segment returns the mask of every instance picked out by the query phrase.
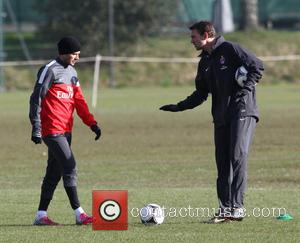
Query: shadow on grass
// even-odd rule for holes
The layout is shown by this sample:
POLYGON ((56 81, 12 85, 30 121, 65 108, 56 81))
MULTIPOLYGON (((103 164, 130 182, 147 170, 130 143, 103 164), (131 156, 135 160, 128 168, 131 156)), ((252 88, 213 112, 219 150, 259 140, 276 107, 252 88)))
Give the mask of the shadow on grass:
MULTIPOLYGON (((0 228, 11 227, 48 227, 46 226, 41 225, 25 224, 7 224, 3 223, 5 224, 0 224, 0 228)), ((128 223, 128 227, 153 227, 160 226, 152 223, 144 224, 140 222, 130 222, 132 223, 128 223)), ((93 225, 85 225, 67 224, 60 224, 56 226, 47 226, 51 228, 68 227, 72 226, 75 227, 89 227, 93 225)), ((207 220, 203 220, 199 221, 185 221, 184 224, 206 224, 208 223, 207 220)), ((165 222, 161 225, 179 225, 184 223, 182 222, 176 221, 178 222, 165 222)))
MULTIPOLYGON (((11 227, 48 227, 44 225, 40 225, 26 224, 0 224, 0 228, 11 227)), ((52 228, 67 226, 74 226, 79 227, 79 225, 73 224, 58 224, 60 225, 47 226, 50 227, 54 227, 52 228)))
MULTIPOLYGON (((3 223, 5 224, 0 224, 0 228, 11 227, 48 227, 44 225, 23 224, 7 224, 3 223)), ((143 224, 139 222, 135 222, 133 223, 128 223, 128 226, 131 227, 151 227, 160 226, 156 224, 150 224, 152 223, 147 224, 143 224)), ((49 227, 53 228, 62 227, 67 227, 71 226, 78 227, 88 227, 93 225, 85 225, 67 224, 60 224, 56 226, 48 226, 49 227)), ((165 225, 178 225, 183 223, 181 222, 166 222, 162 224, 165 225)), ((199 221, 191 221, 189 222, 183 222, 186 224, 200 224, 204 222, 199 221)))

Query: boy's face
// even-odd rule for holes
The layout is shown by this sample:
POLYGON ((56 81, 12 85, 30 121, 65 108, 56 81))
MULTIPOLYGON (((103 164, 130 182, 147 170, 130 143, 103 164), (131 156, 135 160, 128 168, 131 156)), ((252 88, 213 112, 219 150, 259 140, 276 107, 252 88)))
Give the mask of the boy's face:
POLYGON ((60 56, 62 60, 63 61, 68 64, 74 66, 77 61, 79 60, 80 56, 80 51, 72 53, 68 54, 65 54, 60 56))

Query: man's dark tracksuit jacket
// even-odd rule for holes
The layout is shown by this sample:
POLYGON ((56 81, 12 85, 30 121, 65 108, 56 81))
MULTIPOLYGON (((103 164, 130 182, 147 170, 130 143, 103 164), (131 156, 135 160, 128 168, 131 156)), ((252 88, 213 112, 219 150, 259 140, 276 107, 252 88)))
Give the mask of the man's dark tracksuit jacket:
POLYGON ((238 117, 246 117, 253 116, 258 121, 259 117, 256 102, 256 95, 255 86, 256 84, 262 76, 262 71, 264 70, 262 61, 260 60, 251 53, 237 44, 227 41, 222 36, 218 36, 210 56, 205 50, 201 54, 201 59, 198 65, 197 75, 195 81, 196 90, 184 100, 177 104, 180 110, 192 109, 205 101, 210 92, 212 95, 212 110, 213 120, 216 126, 221 126, 227 124, 232 119, 238 117), (239 86, 235 80, 235 73, 238 67, 243 65, 248 71, 247 79, 243 88, 239 86))

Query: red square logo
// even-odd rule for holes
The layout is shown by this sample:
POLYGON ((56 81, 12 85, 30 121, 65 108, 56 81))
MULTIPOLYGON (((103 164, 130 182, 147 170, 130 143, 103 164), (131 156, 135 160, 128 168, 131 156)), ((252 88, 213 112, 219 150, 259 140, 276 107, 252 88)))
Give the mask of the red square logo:
POLYGON ((93 230, 128 230, 128 191, 124 190, 94 190, 93 193, 93 230))

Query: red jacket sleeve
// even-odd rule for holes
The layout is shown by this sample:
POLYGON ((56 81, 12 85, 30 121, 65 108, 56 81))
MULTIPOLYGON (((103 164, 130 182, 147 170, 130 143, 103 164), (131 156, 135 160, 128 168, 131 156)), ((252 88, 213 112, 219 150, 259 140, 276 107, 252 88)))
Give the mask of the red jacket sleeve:
POLYGON ((78 84, 74 89, 74 94, 75 108, 78 115, 86 125, 90 127, 92 125, 97 124, 97 122, 94 118, 94 117, 90 112, 87 104, 84 97, 81 89, 78 82, 78 84))

